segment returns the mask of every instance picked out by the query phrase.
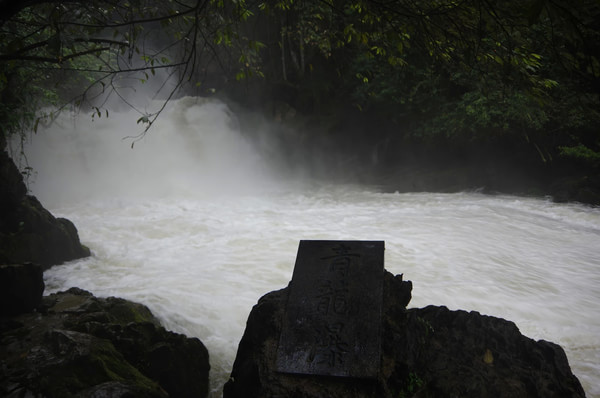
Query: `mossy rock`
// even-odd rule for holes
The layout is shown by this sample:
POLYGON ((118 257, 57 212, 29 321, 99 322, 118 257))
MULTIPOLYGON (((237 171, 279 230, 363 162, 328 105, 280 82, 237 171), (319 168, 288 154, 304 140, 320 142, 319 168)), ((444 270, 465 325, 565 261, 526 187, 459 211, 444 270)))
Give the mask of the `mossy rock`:
POLYGON ((0 373, 0 396, 93 397, 174 397, 187 396, 202 397, 208 394, 209 355, 203 344, 196 338, 191 338, 165 330, 146 306, 118 298, 97 298, 85 290, 73 288, 66 291, 44 297, 37 313, 23 314, 13 318, 0 319, 0 367, 7 372, 0 373))
POLYGON ((50 396, 61 397, 70 397, 78 395, 90 387, 112 382, 118 382, 129 392, 136 396, 157 397, 165 397, 169 395, 155 382, 151 380, 130 364, 116 349, 110 341, 87 334, 65 330, 50 330, 45 336, 47 343, 57 349, 53 354, 62 356, 63 361, 56 364, 52 363, 45 367, 41 373, 43 375, 39 380, 39 390, 50 396))

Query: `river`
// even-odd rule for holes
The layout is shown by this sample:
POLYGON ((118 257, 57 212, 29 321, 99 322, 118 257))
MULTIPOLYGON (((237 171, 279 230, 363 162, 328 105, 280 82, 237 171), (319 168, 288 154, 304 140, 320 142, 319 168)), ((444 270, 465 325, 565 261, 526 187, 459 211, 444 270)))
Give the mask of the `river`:
POLYGON ((319 182, 301 177, 304 173, 271 163, 264 146, 259 148, 239 133, 235 116, 222 102, 185 99, 175 101, 145 138, 131 146, 131 139, 121 139, 137 130, 135 115, 115 112, 108 118, 90 119, 88 115, 65 117, 36 136, 27 149, 27 159, 36 172, 30 181, 32 192, 57 216, 69 217, 77 226, 82 242, 91 248, 93 256, 51 268, 45 273, 46 294, 77 286, 101 296, 118 296, 146 304, 168 329, 202 339, 211 356, 211 397, 218 397, 229 374, 249 311, 259 298, 267 292, 285 287, 291 278, 299 239, 385 240, 385 268, 413 282, 413 298, 409 306, 444 305, 452 309, 473 310, 514 321, 525 336, 556 342, 564 348, 572 367, 590 397, 600 397, 600 209, 578 204, 557 204, 545 199, 472 193, 386 193, 374 186, 319 182))

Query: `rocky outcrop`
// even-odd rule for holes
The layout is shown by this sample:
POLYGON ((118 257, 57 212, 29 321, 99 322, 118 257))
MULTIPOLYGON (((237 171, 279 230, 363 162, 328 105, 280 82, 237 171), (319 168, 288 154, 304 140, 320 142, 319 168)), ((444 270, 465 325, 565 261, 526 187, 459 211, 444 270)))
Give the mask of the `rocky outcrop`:
POLYGON ((482 315, 476 312, 451 311, 444 307, 431 306, 419 309, 405 309, 411 297, 412 284, 386 272, 384 280, 382 355, 379 376, 374 380, 292 375, 276 372, 275 365, 278 342, 288 294, 288 288, 264 295, 250 313, 245 332, 240 343, 230 379, 224 389, 224 398, 279 397, 327 398, 372 397, 382 398, 401 397, 557 397, 585 397, 584 392, 577 378, 572 374, 565 353, 558 345, 544 341, 535 341, 522 335, 515 324, 506 320, 482 315))
POLYGON ((23 177, 6 152, 3 149, 0 153, 0 264, 20 263, 31 262, 39 264, 45 269, 56 264, 90 255, 90 250, 81 244, 76 228, 71 221, 63 218, 56 218, 42 206, 36 198, 27 194, 27 189, 23 181, 23 177))
POLYGON ((18 314, 32 311, 40 305, 44 289, 43 273, 40 266, 30 263, 25 264, 20 264, 0 265, 0 317, 13 316, 18 314))
POLYGON ((203 397, 207 395, 209 366, 207 350, 198 339, 166 331, 145 306, 115 297, 100 299, 81 289, 73 288, 67 291, 44 297, 38 311, 0 319, 0 396, 9 397, 157 397, 203 397))

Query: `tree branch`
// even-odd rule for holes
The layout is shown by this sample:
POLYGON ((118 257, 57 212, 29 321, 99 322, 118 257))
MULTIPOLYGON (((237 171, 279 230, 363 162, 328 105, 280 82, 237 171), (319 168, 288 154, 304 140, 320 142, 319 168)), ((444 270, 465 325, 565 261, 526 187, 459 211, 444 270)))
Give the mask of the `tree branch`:
POLYGON ((56 57, 56 58, 36 56, 29 56, 25 55, 14 57, 10 55, 0 55, 0 61, 4 61, 17 60, 48 63, 53 63, 60 64, 65 61, 82 56, 106 51, 110 49, 110 47, 100 47, 102 48, 92 49, 68 55, 64 57, 56 57))
POLYGON ((127 26, 147 24, 148 23, 159 22, 171 19, 183 17, 184 16, 192 13, 196 10, 193 8, 173 14, 150 18, 135 20, 126 20, 122 22, 117 23, 95 24, 89 24, 73 22, 62 22, 59 26, 75 26, 89 28, 96 28, 98 29, 124 27, 127 26))

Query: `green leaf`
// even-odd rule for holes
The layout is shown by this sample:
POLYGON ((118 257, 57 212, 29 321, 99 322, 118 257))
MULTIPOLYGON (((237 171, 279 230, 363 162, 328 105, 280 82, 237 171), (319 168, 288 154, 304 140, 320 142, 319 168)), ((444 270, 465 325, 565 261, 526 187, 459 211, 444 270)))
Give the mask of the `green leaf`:
POLYGON ((578 144, 577 146, 563 146, 559 147, 560 153, 561 156, 574 158, 586 161, 596 162, 600 161, 600 152, 593 150, 586 146, 582 144, 578 144))
POLYGON ((250 10, 246 9, 242 10, 241 19, 245 21, 250 17, 254 15, 250 10))
POLYGON ((235 79, 238 81, 245 79, 247 76, 246 77, 246 72, 242 70, 243 71, 238 71, 235 76, 235 79))

